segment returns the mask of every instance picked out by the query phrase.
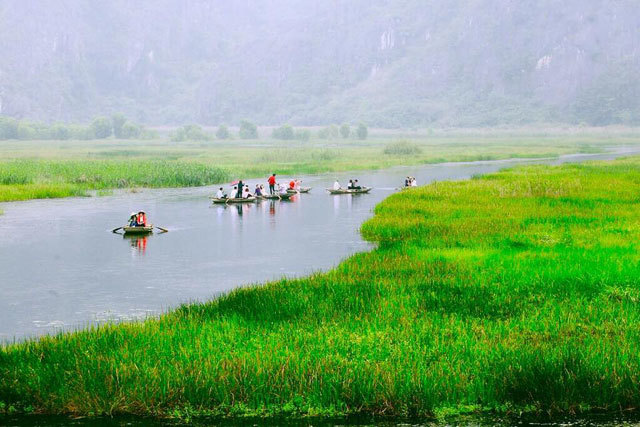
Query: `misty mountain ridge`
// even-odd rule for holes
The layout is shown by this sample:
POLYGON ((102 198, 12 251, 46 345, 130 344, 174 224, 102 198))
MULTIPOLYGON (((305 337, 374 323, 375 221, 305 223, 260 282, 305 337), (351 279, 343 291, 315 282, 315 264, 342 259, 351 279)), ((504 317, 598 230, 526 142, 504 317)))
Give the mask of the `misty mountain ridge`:
POLYGON ((107 2, 64 0, 58 2, 5 0, 0 6, 0 114, 49 121, 87 121, 97 115, 121 111, 134 120, 153 125, 195 122, 207 125, 236 124, 244 117, 263 125, 281 124, 310 125, 362 121, 377 127, 521 125, 535 123, 583 123, 591 125, 640 124, 640 9, 634 1, 468 0, 417 0, 395 1, 333 0, 318 2, 306 0, 209 1, 188 0, 136 1, 115 0, 107 2))

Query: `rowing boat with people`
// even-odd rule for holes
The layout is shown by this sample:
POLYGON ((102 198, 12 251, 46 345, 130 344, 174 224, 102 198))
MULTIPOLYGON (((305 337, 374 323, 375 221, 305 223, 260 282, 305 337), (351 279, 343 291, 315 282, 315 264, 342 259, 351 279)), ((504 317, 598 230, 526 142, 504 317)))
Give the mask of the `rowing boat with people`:
POLYGON ((151 224, 144 226, 123 226, 122 229, 125 235, 126 234, 145 234, 152 233, 153 231, 154 226, 151 224))
POLYGON ((212 203, 217 204, 227 204, 248 203, 252 203, 259 199, 255 198, 257 197, 239 198, 221 198, 211 197, 212 203))
POLYGON ((334 195, 349 194, 364 194, 369 192, 372 188, 370 187, 363 187, 359 189, 349 189, 341 188, 336 190, 336 189, 327 188, 327 190, 330 194, 334 195))
POLYGON ((287 192, 291 194, 302 193, 306 193, 310 192, 311 188, 312 187, 302 187, 298 189, 288 189, 287 192))
POLYGON ((280 194, 267 194, 260 196, 259 195, 259 199, 266 200, 288 200, 297 193, 290 193, 288 192, 284 194, 278 193, 280 194))

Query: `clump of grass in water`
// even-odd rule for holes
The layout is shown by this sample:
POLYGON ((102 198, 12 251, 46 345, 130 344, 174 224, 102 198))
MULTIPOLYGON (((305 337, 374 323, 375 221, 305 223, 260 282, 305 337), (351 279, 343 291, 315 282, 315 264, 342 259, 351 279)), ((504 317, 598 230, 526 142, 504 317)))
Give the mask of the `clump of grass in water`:
POLYGON ((407 141, 399 141, 386 145, 383 151, 383 153, 387 155, 406 156, 417 155, 422 153, 422 150, 420 146, 414 143, 407 141))
POLYGON ((84 331, 4 346, 0 351, 0 401, 49 413, 100 414, 126 413, 167 416, 179 414, 270 415, 330 415, 356 413, 422 416, 489 410, 514 410, 575 412, 591 407, 615 409, 639 407, 640 335, 640 309, 637 304, 640 257, 636 247, 640 209, 637 201, 640 158, 630 160, 555 167, 534 166, 519 168, 464 182, 438 183, 394 195, 376 207, 375 216, 361 227, 364 237, 380 244, 374 251, 353 256, 328 273, 236 290, 209 303, 185 305, 159 318, 136 323, 95 327, 84 331))

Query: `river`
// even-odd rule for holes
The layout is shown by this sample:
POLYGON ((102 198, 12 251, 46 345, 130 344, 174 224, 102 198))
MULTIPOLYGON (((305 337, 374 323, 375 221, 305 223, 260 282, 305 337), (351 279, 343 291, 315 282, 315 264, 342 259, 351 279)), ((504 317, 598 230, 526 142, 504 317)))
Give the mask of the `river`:
MULTIPOLYGON (((299 276, 330 268, 353 253, 370 249, 372 245, 362 240, 358 230, 361 223, 371 216, 375 205, 395 191, 407 175, 415 176, 420 186, 434 181, 463 179, 528 162, 524 159, 401 167, 384 170, 301 177, 304 185, 314 187, 309 194, 298 195, 290 202, 267 202, 238 206, 213 206, 207 197, 215 192, 215 187, 207 187, 119 192, 111 196, 1 203, 0 234, 0 341, 8 342, 107 321, 135 320, 160 313, 181 303, 206 300, 236 287, 286 277, 299 276), (153 223, 169 229, 169 233, 155 234, 145 238, 130 238, 111 233, 111 229, 123 224, 131 211, 145 210, 153 223), (374 188, 370 194, 330 196, 325 190, 337 177, 343 185, 352 177, 374 188)), ((619 149, 609 154, 564 156, 554 160, 534 161, 552 164, 599 159, 611 159, 634 151, 619 149)), ((252 187, 258 180, 250 180, 252 187)))

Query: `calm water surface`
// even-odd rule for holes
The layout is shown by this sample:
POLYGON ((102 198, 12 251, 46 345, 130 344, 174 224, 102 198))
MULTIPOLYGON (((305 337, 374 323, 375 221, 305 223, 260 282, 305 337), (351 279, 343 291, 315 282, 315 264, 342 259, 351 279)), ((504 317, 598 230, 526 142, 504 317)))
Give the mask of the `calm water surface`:
MULTIPOLYGON (((283 277, 298 276, 330 268, 349 255, 372 247, 359 236, 359 225, 372 215, 373 206, 395 191, 407 174, 415 176, 420 186, 436 180, 466 179, 476 174, 489 173, 524 161, 498 161, 457 164, 444 164, 411 168, 396 168, 382 171, 303 177, 303 185, 314 187, 311 193, 296 196, 291 202, 262 202, 258 204, 229 206, 212 206, 208 198, 214 191, 215 187, 159 190, 146 190, 140 193, 122 193, 115 196, 32 201, 0 204, 5 213, 0 218, 0 341, 10 341, 104 321, 136 319, 159 313, 184 302, 205 300, 235 287, 283 277), (123 224, 131 211, 145 210, 153 223, 169 229, 168 233, 152 235, 146 238, 130 238, 111 233, 111 229, 123 224), (350 177, 357 177, 363 185, 375 187, 371 194, 331 196, 323 189, 331 186, 336 176, 344 186, 350 177)), ((611 158, 632 152, 619 150, 612 154, 566 156, 549 163, 611 158)))

